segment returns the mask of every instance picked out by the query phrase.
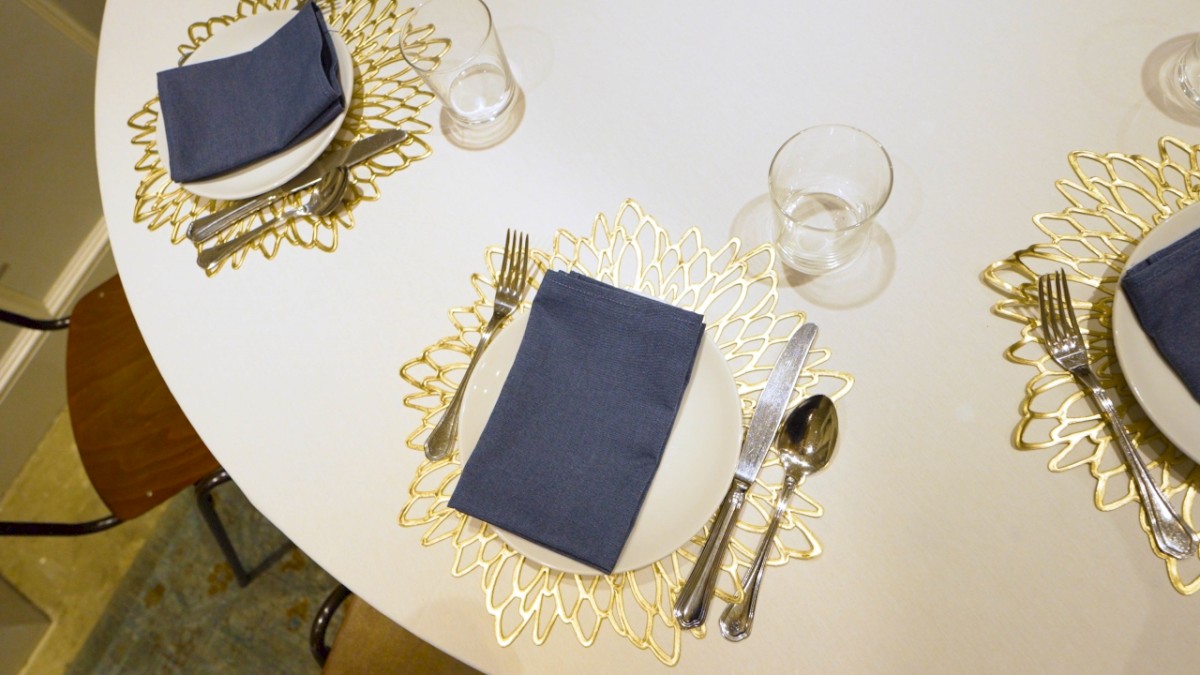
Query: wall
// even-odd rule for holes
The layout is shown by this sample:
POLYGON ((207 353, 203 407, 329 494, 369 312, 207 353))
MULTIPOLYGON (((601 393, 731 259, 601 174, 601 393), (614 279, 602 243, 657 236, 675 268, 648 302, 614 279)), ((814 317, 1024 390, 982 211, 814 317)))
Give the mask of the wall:
MULTIPOLYGON (((7 0, 0 3, 0 70, 5 85, 0 91, 0 108, 4 111, 0 142, 5 151, 0 173, 0 307, 37 316, 55 316, 68 313, 79 295, 116 272, 108 251, 94 160, 93 109, 95 54, 104 2, 100 0, 7 0)), ((4 325, 0 327, 0 493, 4 492, 65 404, 65 334, 46 335, 4 325)), ((47 618, 0 578, 0 675, 18 672, 48 626, 47 618)))
MULTIPOLYGON (((4 125, 0 125, 0 147, 5 147, 5 160, 0 165, 0 306, 39 316, 67 314, 98 265, 111 271, 94 162, 93 107, 95 48, 103 2, 77 0, 26 0, 0 3, 0 44, 6 45, 2 53, 4 125)), ((0 493, 7 487, 65 403, 63 364, 64 335, 46 336, 4 325, 0 329, 0 493)))

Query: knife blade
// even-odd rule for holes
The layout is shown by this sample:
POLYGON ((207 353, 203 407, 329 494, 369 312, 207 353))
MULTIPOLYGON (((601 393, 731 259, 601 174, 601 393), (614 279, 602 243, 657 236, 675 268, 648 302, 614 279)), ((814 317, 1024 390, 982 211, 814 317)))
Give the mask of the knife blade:
POLYGON ((371 158, 404 141, 408 134, 404 131, 396 129, 376 133, 347 146, 329 152, 278 188, 236 206, 221 210, 192 221, 189 225, 187 235, 193 242, 202 243, 216 236, 243 218, 301 190, 316 184, 328 172, 344 166, 348 168, 371 158))
POLYGON ((816 324, 803 324, 792 336, 778 359, 758 400, 741 449, 733 480, 718 512, 708 538, 674 605, 673 614, 683 628, 694 628, 703 625, 716 582, 722 555, 750 487, 756 478, 780 423, 786 406, 817 333, 816 324))

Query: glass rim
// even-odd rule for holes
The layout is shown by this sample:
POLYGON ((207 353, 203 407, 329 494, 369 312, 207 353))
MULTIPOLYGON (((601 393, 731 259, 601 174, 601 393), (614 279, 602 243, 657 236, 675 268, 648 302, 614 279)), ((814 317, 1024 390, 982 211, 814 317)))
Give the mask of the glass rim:
MULTIPOLYGON (((415 71, 419 74, 435 73, 437 69, 427 69, 419 66, 411 60, 405 48, 404 37, 413 23, 413 19, 421 9, 442 2, 447 2, 451 0, 425 0, 413 8, 412 12, 406 20, 399 37, 399 50, 404 61, 415 71)), ((494 23, 489 6, 482 0, 459 0, 467 2, 473 2, 483 9, 487 24, 487 29, 482 39, 478 41, 470 55, 462 60, 465 65, 476 58, 481 52, 488 40, 494 36, 494 23)))
POLYGON ((768 170, 768 195, 773 206, 777 209, 781 206, 776 203, 771 184, 771 177, 783 152, 792 141, 807 133, 825 129, 851 132, 865 139, 882 154, 887 170, 887 183, 873 207, 851 226, 829 231, 843 231, 855 228, 873 219, 882 209, 890 197, 894 184, 894 167, 890 154, 882 144, 873 136, 860 128, 844 124, 819 124, 802 129, 786 139, 779 147, 773 157, 768 170))

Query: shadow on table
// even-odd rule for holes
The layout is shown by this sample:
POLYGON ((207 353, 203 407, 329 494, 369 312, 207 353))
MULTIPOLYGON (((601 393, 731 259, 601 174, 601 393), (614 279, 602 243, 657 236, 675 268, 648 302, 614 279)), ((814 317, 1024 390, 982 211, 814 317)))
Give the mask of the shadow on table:
POLYGON ((1193 126, 1200 126, 1200 108, 1185 97, 1175 78, 1175 70, 1182 53, 1196 38, 1197 34, 1187 34, 1172 38, 1156 47, 1147 57, 1143 64, 1141 76, 1143 89, 1147 97, 1156 108, 1173 120, 1193 126))
MULTIPOLYGON (((891 236, 877 221, 870 224, 869 240, 866 249, 857 260, 844 268, 819 276, 808 275, 791 269, 777 261, 780 283, 791 288, 808 301, 824 307, 844 309, 862 306, 874 299, 887 287, 895 272, 895 251, 891 236)), ((735 217, 731 230, 731 236, 738 237, 744 243, 743 252, 774 241, 775 217, 769 194, 762 194, 743 207, 735 217)))
POLYGON ((465 125, 455 120, 443 106, 440 116, 440 127, 444 137, 456 146, 466 150, 477 151, 489 149, 498 145, 512 136, 520 125, 525 113, 525 97, 522 89, 518 86, 514 93, 514 98, 508 108, 493 122, 477 125, 465 125))

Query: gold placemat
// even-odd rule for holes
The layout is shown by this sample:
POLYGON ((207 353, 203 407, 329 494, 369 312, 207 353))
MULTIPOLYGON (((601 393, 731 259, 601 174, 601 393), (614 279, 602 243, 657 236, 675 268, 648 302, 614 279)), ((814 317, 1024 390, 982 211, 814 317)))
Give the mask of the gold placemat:
MULTIPOLYGON (((1146 234, 1166 218, 1200 199, 1200 148, 1166 136, 1158 142, 1158 157, 1081 151, 1068 155, 1074 177, 1057 181, 1056 187, 1071 205, 1058 212, 1034 215, 1034 223, 1048 241, 1037 243, 987 267, 983 275, 988 286, 1005 297, 993 306, 993 313, 1022 324, 1019 339, 1004 352, 1009 361, 1034 368, 1021 403, 1021 418, 1014 432, 1013 443, 1021 451, 1053 450, 1048 469, 1058 473, 1087 467, 1095 481, 1094 504, 1102 511, 1112 511, 1129 504, 1139 504, 1132 481, 1108 430, 1070 374, 1059 367, 1045 351, 1038 310, 1037 275, 1062 268, 1067 271, 1080 324, 1084 328, 1093 365, 1105 388, 1115 391, 1118 409, 1158 484, 1193 529, 1200 474, 1195 464, 1168 441, 1146 417, 1125 381, 1116 358, 1111 335, 1113 299, 1129 255, 1146 234)), ((1200 589, 1200 562, 1194 559, 1178 561, 1157 552, 1143 511, 1139 519, 1151 551, 1164 560, 1171 583, 1178 592, 1190 595, 1200 589)))
MULTIPOLYGON (((274 258, 284 245, 334 252, 340 231, 354 228, 354 209, 359 202, 379 200, 381 190, 378 181, 432 154, 424 136, 433 129, 418 114, 435 99, 396 49, 398 30, 412 9, 393 0, 314 0, 322 7, 329 29, 338 32, 347 44, 355 65, 355 84, 347 102, 348 112, 330 147, 340 147, 377 132, 400 128, 410 134, 403 144, 351 169, 351 185, 342 207, 329 216, 296 218, 230 258, 235 269, 241 267, 253 250, 268 259, 274 258)), ((173 245, 186 241, 186 227, 193 219, 235 203, 196 197, 171 180, 157 148, 156 130, 159 120, 159 104, 156 96, 131 117, 127 125, 135 131, 132 143, 144 152, 134 168, 141 175, 133 216, 134 222, 145 224, 149 230, 169 229, 173 245)), ((186 42, 177 47, 182 57, 186 58, 214 34, 240 19, 263 12, 282 10, 296 5, 295 0, 240 0, 234 12, 190 25, 186 42)), ((308 189, 255 214, 219 236, 216 241, 227 240, 307 200, 308 189)), ((215 274, 223 265, 209 272, 215 274)))
MULTIPOLYGON (((557 622, 568 625, 582 645, 591 646, 605 625, 664 663, 673 665, 681 659, 682 631, 671 615, 672 604, 703 544, 711 523, 673 554, 642 570, 605 576, 564 574, 529 560, 506 545, 490 526, 446 507, 461 469, 458 453, 440 462, 422 461, 399 519, 402 526, 424 528, 422 544, 453 550, 452 576, 481 575, 483 607, 493 616, 497 641, 506 647, 527 630, 536 644, 544 643, 557 622)), ((574 270, 619 287, 629 288, 706 315, 707 331, 721 350, 737 383, 745 425, 781 347, 805 318, 803 312, 776 313, 778 294, 774 252, 768 244, 743 253, 740 241, 733 239, 715 251, 706 248, 694 227, 676 241, 634 201, 626 201, 611 220, 598 214, 589 235, 580 237, 559 229, 549 250, 532 250, 536 269, 532 284, 535 288, 547 269, 574 270)), ((421 413, 422 423, 408 438, 408 448, 422 453, 427 436, 449 402, 490 312, 503 247, 493 246, 485 251, 486 273, 472 275, 475 301, 449 312, 455 333, 438 341, 400 369, 401 377, 418 391, 405 398, 405 405, 421 413)), ((727 602, 741 598, 740 580, 751 561, 772 510, 773 500, 784 474, 772 450, 744 508, 724 563, 716 596, 727 602)), ((823 514, 822 506, 800 490, 793 499, 776 538, 769 565, 817 557, 822 549, 808 523, 823 514)), ((792 403, 819 392, 838 400, 852 388, 852 375, 824 368, 831 356, 829 348, 815 348, 810 354, 792 403)), ((702 628, 694 630, 695 637, 705 636, 702 628)))

